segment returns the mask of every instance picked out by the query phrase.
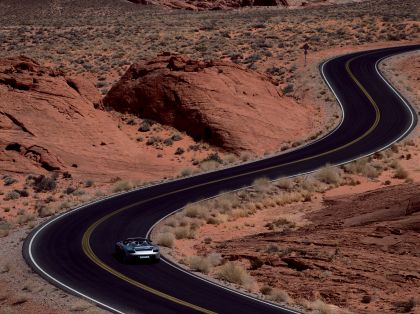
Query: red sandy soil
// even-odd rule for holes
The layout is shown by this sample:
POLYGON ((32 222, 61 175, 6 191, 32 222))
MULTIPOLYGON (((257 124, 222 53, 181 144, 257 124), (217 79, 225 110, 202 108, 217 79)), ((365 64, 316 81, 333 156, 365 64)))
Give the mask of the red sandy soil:
POLYGON ((194 138, 201 139, 234 152, 246 150, 259 154, 280 149, 281 145, 290 140, 306 140, 321 124, 321 114, 319 110, 304 104, 298 104, 291 98, 283 97, 265 75, 246 69, 231 62, 208 62, 191 60, 187 57, 166 55, 153 60, 146 61, 133 65, 104 98, 104 104, 122 112, 139 113, 143 116, 174 127, 185 132, 194 138))

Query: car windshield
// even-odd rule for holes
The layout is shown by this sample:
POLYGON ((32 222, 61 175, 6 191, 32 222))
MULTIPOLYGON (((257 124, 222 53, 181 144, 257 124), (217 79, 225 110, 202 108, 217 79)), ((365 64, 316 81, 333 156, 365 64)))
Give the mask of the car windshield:
POLYGON ((138 245, 145 246, 151 245, 151 244, 147 239, 143 238, 131 238, 124 241, 123 240, 124 244, 134 245, 138 245))

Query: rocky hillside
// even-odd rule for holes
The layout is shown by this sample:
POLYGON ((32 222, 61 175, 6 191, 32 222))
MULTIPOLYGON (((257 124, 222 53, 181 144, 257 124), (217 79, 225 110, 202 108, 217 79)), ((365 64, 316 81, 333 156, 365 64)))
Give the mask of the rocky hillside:
POLYGON ((303 140, 312 133, 317 122, 318 111, 309 106, 295 103, 291 98, 283 97, 267 77, 254 71, 245 69, 230 62, 213 62, 195 61, 179 55, 162 55, 156 59, 132 65, 121 79, 104 98, 104 105, 109 106, 118 111, 137 114, 141 117, 155 120, 163 124, 170 125, 185 132, 197 140, 203 140, 231 151, 247 150, 259 153, 280 148, 282 144, 293 138, 303 140))
POLYGON ((237 8, 259 6, 273 6, 294 7, 298 7, 320 5, 333 4, 349 2, 359 2, 354 0, 217 0, 213 1, 209 0, 130 0, 130 2, 148 5, 158 5, 170 8, 176 9, 199 10, 220 10, 233 8, 237 8))

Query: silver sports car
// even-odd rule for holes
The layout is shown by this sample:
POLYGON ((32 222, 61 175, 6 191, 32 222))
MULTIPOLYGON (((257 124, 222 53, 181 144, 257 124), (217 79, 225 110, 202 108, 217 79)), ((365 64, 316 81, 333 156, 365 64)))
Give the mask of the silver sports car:
POLYGON ((117 242, 115 246, 115 252, 117 257, 124 262, 133 261, 143 259, 155 261, 160 261, 160 251, 158 246, 153 244, 150 240, 144 238, 138 237, 140 238, 129 238, 125 240, 117 242))

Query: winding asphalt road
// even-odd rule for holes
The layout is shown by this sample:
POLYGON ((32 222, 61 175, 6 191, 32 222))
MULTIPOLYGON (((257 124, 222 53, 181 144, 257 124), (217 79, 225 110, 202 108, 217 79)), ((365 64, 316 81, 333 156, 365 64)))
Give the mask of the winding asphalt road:
POLYGON ((377 67, 379 61, 392 55, 418 49, 420 45, 375 50, 345 55, 329 60, 320 67, 322 75, 339 100, 344 113, 342 122, 331 134, 309 145, 288 153, 245 164, 145 188, 102 200, 79 208, 52 219, 31 232, 24 243, 23 254, 28 264, 40 275, 55 285, 72 293, 88 298, 104 308, 114 312, 147 313, 188 313, 192 312, 247 313, 297 313, 288 309, 254 299, 228 289, 201 280, 164 260, 157 264, 131 265, 120 264, 112 255, 115 242, 126 237, 148 235, 150 228, 163 217, 182 207, 187 203, 216 195, 223 191, 232 190, 251 185, 256 178, 265 177, 272 179, 310 172, 327 164, 339 164, 374 153, 400 140, 412 130, 417 122, 417 115, 404 99, 384 80, 377 67))

